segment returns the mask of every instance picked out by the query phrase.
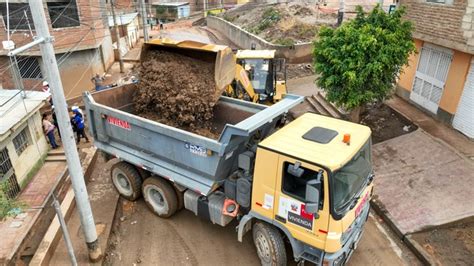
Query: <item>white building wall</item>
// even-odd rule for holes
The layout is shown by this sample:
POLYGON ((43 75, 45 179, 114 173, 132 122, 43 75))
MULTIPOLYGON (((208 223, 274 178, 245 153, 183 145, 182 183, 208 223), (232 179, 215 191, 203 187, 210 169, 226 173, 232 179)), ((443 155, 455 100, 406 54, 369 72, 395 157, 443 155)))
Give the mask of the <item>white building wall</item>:
POLYGON ((5 147, 7 148, 9 155, 11 161, 19 184, 26 178, 28 173, 41 157, 47 153, 49 149, 49 145, 46 140, 45 136, 42 131, 41 115, 38 110, 18 127, 15 130, 10 136, 0 143, 0 148, 5 147), (17 154, 12 140, 24 129, 27 124, 28 128, 30 143, 24 151, 19 155, 17 154))

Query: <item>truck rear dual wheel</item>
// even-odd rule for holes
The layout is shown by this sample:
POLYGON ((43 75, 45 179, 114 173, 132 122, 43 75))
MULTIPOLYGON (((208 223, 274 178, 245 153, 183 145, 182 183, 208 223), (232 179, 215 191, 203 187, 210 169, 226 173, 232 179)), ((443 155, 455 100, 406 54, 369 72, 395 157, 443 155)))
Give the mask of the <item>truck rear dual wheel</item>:
POLYGON ((256 247, 258 256, 263 266, 282 266, 287 264, 287 259, 285 247, 283 239, 278 229, 270 225, 265 223, 257 222, 253 227, 253 238, 255 247, 256 247))
POLYGON ((137 199, 141 196, 141 192, 142 180, 140 175, 136 168, 132 165, 126 162, 119 162, 112 166, 111 173, 111 178, 114 185, 116 189, 120 195, 128 200, 133 201, 137 199))
POLYGON ((158 216, 163 218, 167 218, 173 215, 177 211, 178 207, 178 201, 175 189, 174 190, 173 186, 163 179, 153 176, 146 179, 143 183, 142 188, 142 192, 146 203, 149 208, 152 212, 158 216))

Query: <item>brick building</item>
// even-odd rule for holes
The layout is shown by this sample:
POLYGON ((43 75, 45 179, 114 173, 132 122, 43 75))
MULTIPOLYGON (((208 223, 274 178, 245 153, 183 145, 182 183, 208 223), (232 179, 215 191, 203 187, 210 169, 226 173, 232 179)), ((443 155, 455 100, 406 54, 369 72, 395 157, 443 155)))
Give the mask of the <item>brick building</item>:
POLYGON ((469 137, 474 139, 474 62, 473 58, 474 50, 474 31, 473 22, 474 1, 470 0, 401 0, 400 4, 407 7, 406 18, 414 23, 415 31, 413 35, 418 53, 411 55, 409 66, 405 68, 398 83, 397 94, 411 102, 446 123, 451 125, 469 137))
MULTIPOLYGON (((83 91, 91 89, 93 85, 90 80, 94 73, 103 73, 110 67, 114 60, 112 42, 108 26, 106 3, 100 0, 44 0, 45 12, 51 35, 55 38, 54 45, 66 98, 71 98, 80 95, 83 91)), ((0 0, 0 38, 3 42, 8 38, 7 34, 10 33, 10 38, 15 44, 16 48, 30 42, 35 34, 28 1, 9 1, 9 13, 7 17, 6 0, 0 0)), ((35 47, 17 56, 18 65, 25 89, 37 89, 41 87, 42 81, 48 79, 43 75, 41 58, 39 48, 35 47)), ((0 70, 1 76, 0 80, 3 88, 14 88, 10 67, 10 58, 6 55, 8 51, 3 48, 0 52, 0 70)))

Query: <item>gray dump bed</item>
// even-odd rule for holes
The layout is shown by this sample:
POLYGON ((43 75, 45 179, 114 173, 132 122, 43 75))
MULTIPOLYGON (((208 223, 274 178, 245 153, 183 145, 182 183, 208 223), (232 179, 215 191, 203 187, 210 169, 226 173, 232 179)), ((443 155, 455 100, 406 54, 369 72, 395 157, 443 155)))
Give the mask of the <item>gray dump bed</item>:
POLYGON ((303 96, 286 95, 283 100, 271 106, 267 106, 234 99, 222 96, 216 105, 214 117, 219 122, 215 125, 223 130, 217 140, 205 137, 183 130, 146 119, 133 114, 133 94, 136 89, 135 85, 126 85, 91 94, 85 92, 84 99, 90 130, 97 148, 122 159, 200 193, 206 195, 214 189, 233 171, 237 170, 237 158, 254 135, 265 136, 271 133, 279 119, 290 109, 303 101, 303 96))

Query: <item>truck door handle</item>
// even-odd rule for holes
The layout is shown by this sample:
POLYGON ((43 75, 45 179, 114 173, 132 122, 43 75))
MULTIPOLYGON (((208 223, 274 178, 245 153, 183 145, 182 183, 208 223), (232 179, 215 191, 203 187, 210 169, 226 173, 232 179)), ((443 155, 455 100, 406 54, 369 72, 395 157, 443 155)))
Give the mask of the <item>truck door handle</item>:
POLYGON ((275 215, 275 219, 278 221, 283 222, 281 223, 286 223, 286 219, 284 217, 277 215, 275 215))

